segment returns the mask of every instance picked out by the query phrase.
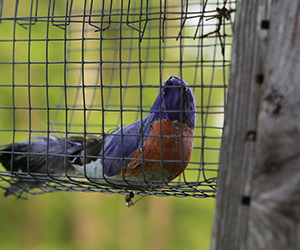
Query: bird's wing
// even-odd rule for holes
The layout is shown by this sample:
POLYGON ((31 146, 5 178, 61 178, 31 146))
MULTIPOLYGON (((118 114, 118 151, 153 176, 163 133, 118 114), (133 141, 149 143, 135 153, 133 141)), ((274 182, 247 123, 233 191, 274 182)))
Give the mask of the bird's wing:
POLYGON ((108 176, 113 176, 119 173, 122 166, 138 149, 142 147, 142 144, 144 144, 151 132, 151 128, 153 124, 157 119, 153 113, 149 113, 144 118, 124 127, 122 130, 119 130, 109 135, 107 135, 104 144, 104 154, 100 151, 100 156, 104 155, 104 174, 108 176))

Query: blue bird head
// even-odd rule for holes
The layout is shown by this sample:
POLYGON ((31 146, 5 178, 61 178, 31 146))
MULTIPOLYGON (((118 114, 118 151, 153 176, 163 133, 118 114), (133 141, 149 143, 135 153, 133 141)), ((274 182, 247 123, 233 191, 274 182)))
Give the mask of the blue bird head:
POLYGON ((164 84, 162 88, 160 93, 153 104, 151 110, 155 112, 158 119, 165 119, 169 121, 173 121, 177 120, 181 123, 186 123, 189 127, 194 128, 196 119, 196 105, 194 95, 192 91, 188 86, 187 83, 178 77, 172 75, 164 84))

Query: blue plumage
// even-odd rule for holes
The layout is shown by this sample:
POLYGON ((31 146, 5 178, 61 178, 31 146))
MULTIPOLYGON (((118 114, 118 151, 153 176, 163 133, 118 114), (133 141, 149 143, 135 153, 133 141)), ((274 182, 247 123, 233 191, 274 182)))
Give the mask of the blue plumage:
MULTIPOLYGON (((143 136, 143 142, 145 142, 150 134, 153 123, 160 119, 165 119, 170 122, 176 120, 182 123, 186 123, 189 127, 194 128, 196 116, 195 112, 196 108, 195 100, 192 92, 184 81, 177 77, 171 76, 165 83, 160 93, 154 102, 150 110, 151 112, 145 116, 142 120, 139 120, 107 136, 104 141, 104 154, 101 149, 99 156, 104 158, 104 165, 101 158, 100 162, 102 162, 96 166, 93 164, 85 166, 88 168, 93 168, 93 171, 89 171, 91 174, 90 178, 102 177, 104 173, 107 177, 114 176, 120 173, 120 167, 128 160, 125 158, 130 158, 138 149, 142 147, 142 138, 141 133, 143 136), (102 171, 102 164, 104 168, 102 171), (121 141, 123 141, 123 146, 121 142, 121 141)), ((84 167, 74 166, 82 174, 84 174, 84 167)))
MULTIPOLYGON (((123 128, 106 135, 102 138, 92 137, 85 139, 81 137, 71 137, 67 139, 51 138, 48 143, 49 147, 47 152, 47 139, 39 137, 32 141, 29 146, 26 142, 14 144, 14 152, 25 152, 25 154, 14 154, 11 156, 12 145, 5 146, 3 149, 4 153, 0 154, 0 161, 8 171, 17 171, 41 173, 60 174, 66 172, 74 172, 78 171, 81 175, 85 175, 90 178, 115 177, 120 178, 124 172, 129 179, 141 179, 141 173, 146 174, 150 179, 159 180, 167 179, 171 180, 180 174, 186 166, 181 167, 181 163, 172 165, 165 164, 168 170, 165 177, 161 173, 159 159, 161 159, 160 152, 160 142, 166 143, 168 148, 163 148, 164 154, 172 160, 181 155, 182 147, 180 141, 182 137, 188 135, 187 139, 184 138, 183 144, 186 148, 184 152, 186 153, 185 161, 188 161, 191 155, 193 144, 192 138, 196 117, 196 107, 194 95, 191 90, 184 81, 177 77, 171 76, 160 89, 160 93, 154 102, 149 113, 140 120, 128 125, 123 128), (141 170, 143 165, 139 159, 139 161, 131 159, 137 157, 141 159, 143 154, 147 155, 150 161, 147 166, 146 170, 141 170), (165 135, 178 136, 178 139, 158 139, 161 135, 161 131, 167 131, 162 133, 165 135), (65 151, 66 147, 68 156, 67 165, 65 159, 66 156, 65 151), (151 163, 152 159, 156 160, 156 163, 151 163), (27 166, 28 158, 29 156, 29 166, 27 166), (34 153, 28 156, 28 152, 34 153), (48 165, 46 165, 46 156, 47 160, 48 165), (149 144, 148 148, 144 147, 149 144), (171 169, 175 168, 175 172, 171 169)), ((6 195, 12 192, 16 192, 14 185, 8 189, 6 195)))
POLYGON ((161 118, 165 119, 169 121, 173 121, 177 120, 182 123, 186 123, 189 127, 194 127, 196 119, 196 106, 195 99, 193 93, 186 83, 180 78, 175 76, 171 76, 165 83, 160 94, 158 96, 154 102, 152 106, 151 111, 155 112, 156 111, 155 115, 157 118, 161 118), (161 117, 160 112, 163 112, 161 117))
MULTIPOLYGON (((123 161, 127 158, 131 156, 141 146, 142 142, 142 138, 141 134, 143 129, 143 141, 146 141, 151 132, 151 125, 155 122, 156 118, 153 113, 150 113, 141 120, 143 121, 139 120, 131 124, 124 127, 123 130, 119 130, 107 136, 104 142, 104 174, 108 176, 114 176, 120 172, 120 168, 123 164, 122 159, 122 154, 123 156, 123 161), (122 145, 121 141, 123 141, 123 154, 122 153, 122 145), (116 159, 109 159, 111 158, 118 158, 116 159), (123 136, 120 135, 123 134, 123 136)), ((99 156, 102 156, 103 152, 101 150, 99 156)))

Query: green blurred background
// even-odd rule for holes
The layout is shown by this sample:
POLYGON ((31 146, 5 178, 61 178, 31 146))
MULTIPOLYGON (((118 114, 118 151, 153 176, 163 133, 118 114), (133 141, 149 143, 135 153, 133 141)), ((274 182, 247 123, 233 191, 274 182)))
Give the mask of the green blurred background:
MULTIPOLYGON (((180 1, 167 1, 167 9, 170 13, 165 23, 165 41, 159 40, 159 1, 152 1, 150 11, 152 20, 147 23, 143 41, 139 44, 139 33, 125 24, 112 23, 111 27, 103 32, 95 32, 95 28, 88 24, 82 24, 84 7, 89 15, 91 1, 73 1, 72 10, 72 22, 64 30, 54 25, 64 27, 66 6, 70 6, 71 1, 39 1, 37 12, 40 21, 31 20, 32 25, 28 25, 30 13, 34 17, 36 9, 36 1, 4 1, 0 26, 0 110, 1 118, 0 123, 1 145, 11 143, 13 139, 20 141, 37 136, 45 136, 48 130, 59 136, 65 136, 66 131, 73 133, 83 133, 85 120, 87 133, 97 134, 132 122, 141 117, 139 112, 125 111, 121 120, 119 109, 121 105, 129 110, 141 106, 148 110, 158 93, 160 79, 166 80, 168 75, 182 75, 184 80, 190 84, 195 94, 197 106, 212 106, 204 108, 205 115, 198 114, 195 135, 199 136, 203 134, 201 127, 204 123, 207 127, 204 132, 208 139, 195 138, 195 147, 187 178, 191 181, 199 180, 199 163, 204 160, 213 171, 208 177, 216 176, 223 119, 224 91, 222 87, 228 76, 228 61, 222 58, 217 38, 207 39, 192 39, 199 19, 189 18, 183 31, 183 38, 176 40, 180 25, 180 20, 176 20, 181 10, 180 1), (18 20, 22 25, 14 23, 14 15, 28 19, 18 20), (132 85, 132 88, 111 88, 111 86, 119 86, 121 81, 124 86, 132 85), (92 110, 101 107, 102 102, 108 111, 104 112, 92 110), (207 148, 203 155, 201 149, 202 144, 207 148), (145 85, 140 92, 140 80, 145 85), (101 92, 100 83, 105 84, 101 92), (211 87, 199 88, 203 84, 211 87), (55 16, 52 21, 48 14, 55 16), (72 108, 86 109, 76 111, 72 108), (145 63, 139 64, 139 59, 145 63)), ((14 197, 1 198, 5 191, 0 189, 0 249, 175 249, 209 249, 215 200, 211 198, 204 199, 148 196, 129 209, 125 205, 125 196, 117 194, 85 193, 82 192, 72 193, 63 192, 39 195, 31 195, 29 201, 18 200, 14 197)), ((188 12, 199 11, 201 7, 197 1, 189 1, 188 12)), ((93 1, 93 14, 101 14, 101 1, 93 1)), ((120 1, 113 1, 112 13, 120 13, 120 1)), ((140 5, 131 2, 131 14, 140 12, 140 5)), ((214 21, 208 23, 203 32, 214 30, 216 26, 214 21)), ((91 23, 99 26, 100 16, 94 16, 91 23)), ((215 10, 216 4, 221 5, 220 1, 212 1, 210 9, 215 10)), ((123 12, 127 11, 128 1, 123 1, 123 12)), ((109 13, 109 1, 104 5, 105 13, 109 13)), ((144 27, 142 23, 131 23, 136 28, 144 27)), ((226 49, 225 58, 229 57, 229 49, 226 49)), ((116 15, 113 20, 118 21, 120 17, 116 15)))

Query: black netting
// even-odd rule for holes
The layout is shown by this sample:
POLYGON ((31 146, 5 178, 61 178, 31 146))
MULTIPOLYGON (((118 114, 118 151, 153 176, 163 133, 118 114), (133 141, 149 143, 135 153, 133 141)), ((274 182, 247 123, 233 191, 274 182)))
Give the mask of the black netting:
MULTIPOLYGON (((172 75, 178 76, 188 83, 194 93, 197 106, 193 153, 186 170, 177 178, 169 182, 120 183, 116 181, 108 181, 104 178, 98 181, 75 174, 60 174, 11 171, 5 169, 0 165, 0 187, 7 189, 11 184, 15 185, 15 195, 68 191, 98 192, 127 194, 131 192, 143 195, 148 193, 162 196, 171 195, 175 196, 214 197, 216 193, 216 185, 226 92, 230 61, 232 38, 232 27, 237 1, 220 1, 216 0, 196 1, 77 1, 17 1, 0 2, 0 75, 0 111, 3 118, 0 122, 1 144, 18 143, 26 140, 30 144, 42 136, 48 140, 55 138, 102 136, 108 133, 140 119, 149 113, 152 104, 162 88, 162 83, 172 75)), ((13 145, 10 151, 2 149, 1 155, 19 155, 13 145)), ((29 157, 33 153, 26 151, 28 161, 23 164, 29 164, 29 157)))

